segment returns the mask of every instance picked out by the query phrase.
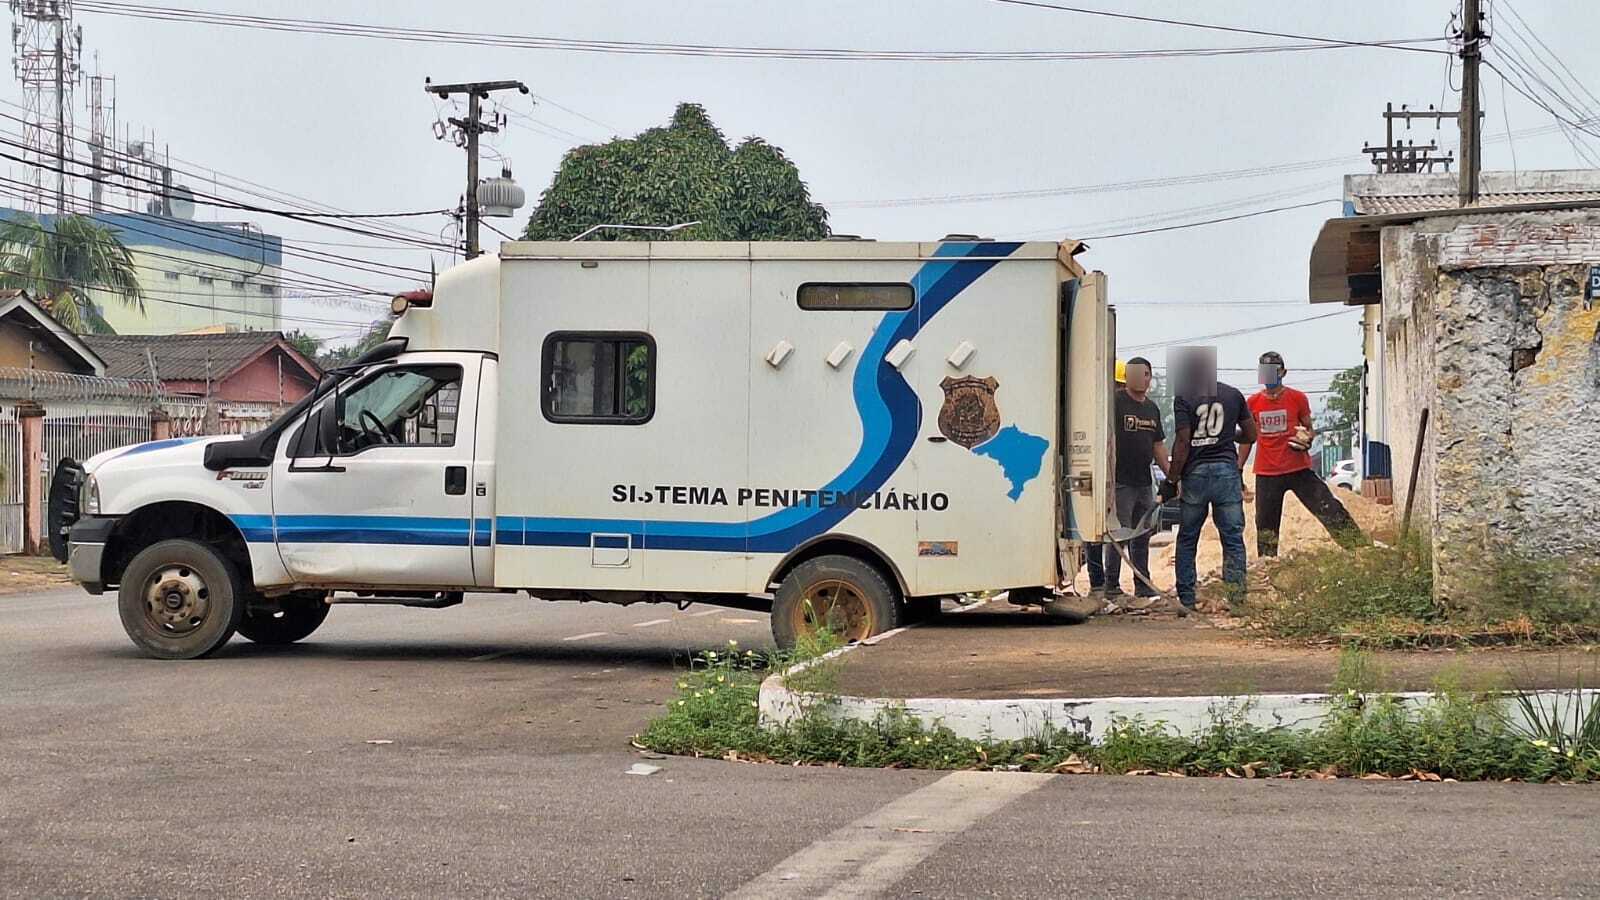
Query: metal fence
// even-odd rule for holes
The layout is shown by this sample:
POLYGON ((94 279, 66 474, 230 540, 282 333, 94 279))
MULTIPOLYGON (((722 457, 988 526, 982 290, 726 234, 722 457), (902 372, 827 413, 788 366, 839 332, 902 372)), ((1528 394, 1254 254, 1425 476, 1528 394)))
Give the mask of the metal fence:
POLYGON ((92 376, 24 368, 0 367, 0 398, 10 401, 33 401, 74 400, 87 403, 98 400, 108 400, 120 402, 142 401, 146 408, 158 405, 164 398, 159 384, 148 381, 92 376))
POLYGON ((129 404, 120 406, 106 401, 85 403, 52 403, 47 409, 43 424, 43 442, 45 454, 46 497, 59 462, 66 457, 81 462, 100 452, 151 440, 153 435, 149 406, 129 404))
POLYGON ((0 554, 21 552, 23 548, 22 456, 21 429, 16 417, 14 405, 0 403, 0 554))

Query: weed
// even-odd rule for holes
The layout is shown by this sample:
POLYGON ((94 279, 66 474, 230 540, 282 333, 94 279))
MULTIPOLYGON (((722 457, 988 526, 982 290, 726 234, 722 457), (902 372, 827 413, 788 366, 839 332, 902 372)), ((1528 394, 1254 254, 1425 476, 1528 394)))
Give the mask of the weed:
POLYGON ((899 711, 885 712, 870 722, 841 718, 827 701, 805 711, 783 728, 762 728, 757 708, 760 680, 766 675, 832 649, 827 640, 786 653, 764 654, 729 647, 696 655, 678 681, 678 693, 636 743, 661 752, 789 763, 932 769, 1018 769, 1032 771, 1175 772, 1192 775, 1275 776, 1279 775, 1427 777, 1463 780, 1600 781, 1600 704, 1582 700, 1542 700, 1532 693, 1519 696, 1518 715, 1506 715, 1483 695, 1446 683, 1430 699, 1420 702, 1374 692, 1380 678, 1366 653, 1351 649, 1340 659, 1341 686, 1324 720, 1312 731, 1260 727, 1247 721, 1248 700, 1217 707, 1206 725, 1193 734, 1182 734, 1164 723, 1125 719, 1114 721, 1095 745, 1076 733, 1043 726, 1037 735, 1018 741, 974 741, 899 711))
POLYGON ((1368 647, 1402 647, 1516 643, 1569 643, 1600 638, 1600 599, 1591 588, 1600 578, 1600 567, 1563 560, 1533 560, 1502 549, 1490 555, 1494 562, 1469 595, 1436 602, 1431 554, 1419 537, 1413 535, 1390 545, 1361 546, 1352 550, 1328 549, 1295 554, 1265 563, 1264 574, 1269 590, 1252 592, 1251 598, 1233 610, 1275 637, 1334 641, 1368 647))

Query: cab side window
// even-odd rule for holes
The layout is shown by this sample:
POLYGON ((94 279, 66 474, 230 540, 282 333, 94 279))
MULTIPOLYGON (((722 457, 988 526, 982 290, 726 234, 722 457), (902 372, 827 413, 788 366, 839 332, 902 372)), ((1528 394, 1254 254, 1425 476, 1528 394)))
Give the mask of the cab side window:
POLYGON ((634 332, 555 332, 545 339, 542 358, 541 407, 546 420, 559 423, 616 424, 634 425, 646 423, 653 416, 655 401, 656 345, 650 335, 634 332))
POLYGON ((358 452, 372 446, 387 445, 444 447, 455 443, 462 374, 459 366, 440 365, 388 369, 364 381, 339 398, 338 411, 339 452, 345 454, 358 452))

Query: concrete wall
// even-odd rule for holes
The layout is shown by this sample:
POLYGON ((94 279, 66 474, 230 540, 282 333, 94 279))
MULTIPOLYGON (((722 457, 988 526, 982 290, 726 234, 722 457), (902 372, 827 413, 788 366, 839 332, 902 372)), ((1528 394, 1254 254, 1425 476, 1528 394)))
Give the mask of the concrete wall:
POLYGON ((1384 329, 1390 437, 1394 450, 1396 504, 1403 503, 1419 409, 1429 406, 1432 416, 1418 484, 1417 509, 1432 537, 1437 589, 1442 599, 1455 602, 1480 589, 1509 555, 1589 564, 1600 552, 1600 494, 1591 480, 1596 411, 1600 409, 1600 304, 1584 300, 1584 287, 1590 265, 1600 263, 1600 212, 1533 214, 1495 221, 1480 218, 1427 221, 1384 230, 1384 329))
MULTIPOLYGON (((1403 510, 1407 502, 1421 411, 1434 408, 1438 390, 1436 354, 1436 322, 1432 300, 1437 288, 1437 236, 1406 228, 1386 228, 1381 237, 1383 296, 1381 334, 1384 349, 1381 354, 1383 419, 1392 462, 1392 496, 1396 507, 1403 510)), ((1413 503, 1413 516, 1419 527, 1431 529, 1437 518, 1434 506, 1433 477, 1435 423, 1430 423, 1416 484, 1417 496, 1413 503)))
MULTIPOLYGON (((0 368, 26 368, 30 367, 29 332, 0 322, 0 368)), ((53 352, 43 341, 34 340, 31 364, 33 368, 57 372, 76 372, 73 365, 53 352)))

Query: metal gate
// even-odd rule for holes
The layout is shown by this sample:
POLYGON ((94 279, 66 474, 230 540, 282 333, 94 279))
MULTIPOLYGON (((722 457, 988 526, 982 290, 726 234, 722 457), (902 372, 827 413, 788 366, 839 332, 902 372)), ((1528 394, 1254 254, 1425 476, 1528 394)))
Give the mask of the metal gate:
POLYGON ((0 554, 20 553, 23 548, 22 454, 21 430, 15 414, 15 405, 0 404, 0 554))
POLYGON ((105 402, 74 403, 54 402, 48 409, 44 422, 44 445, 47 482, 44 496, 48 496, 56 467, 63 458, 70 458, 80 463, 100 452, 152 440, 152 430, 148 407, 136 406, 119 407, 105 402))

